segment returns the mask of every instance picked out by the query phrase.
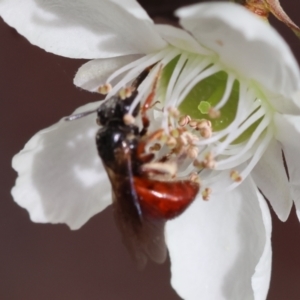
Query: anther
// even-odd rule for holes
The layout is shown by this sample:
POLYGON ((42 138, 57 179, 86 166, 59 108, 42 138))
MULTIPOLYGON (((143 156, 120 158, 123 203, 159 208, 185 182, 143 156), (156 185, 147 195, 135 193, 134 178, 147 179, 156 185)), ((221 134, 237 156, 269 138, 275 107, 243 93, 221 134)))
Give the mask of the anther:
POLYGON ((198 121, 196 120, 192 120, 189 122, 189 126, 192 128, 196 128, 197 126, 198 121))
POLYGON ((125 114, 123 118, 123 120, 125 124, 125 125, 129 125, 134 124, 135 120, 135 118, 130 114, 125 114))
POLYGON ((209 117, 213 119, 216 119, 220 117, 221 116, 221 112, 220 111, 215 109, 211 107, 208 112, 209 117))
POLYGON ((132 87, 128 87, 121 89, 119 92, 119 96, 122 100, 126 100, 125 99, 130 97, 132 95, 132 91, 133 91, 132 87))
POLYGON ((178 121, 178 124, 181 126, 186 126, 191 121, 191 117, 188 115, 184 115, 186 116, 181 116, 178 121))
POLYGON ((196 172, 192 172, 189 176, 189 180, 193 182, 199 183, 200 185, 200 180, 199 176, 196 172))
POLYGON ((109 93, 112 89, 112 88, 111 84, 107 83, 103 85, 102 85, 98 88, 98 92, 101 94, 105 95, 109 93))
POLYGON ((241 182, 242 181, 242 177, 240 175, 238 171, 234 170, 233 169, 230 173, 230 177, 233 181, 237 182, 241 182))
POLYGON ((212 192, 211 188, 205 188, 203 192, 202 193, 202 197, 204 201, 208 201, 210 198, 210 196, 212 192))
POLYGON ((190 146, 189 148, 188 146, 187 153, 188 157, 192 158, 190 159, 194 159, 198 156, 199 152, 199 148, 194 146, 190 146))
POLYGON ((193 166, 201 169, 203 168, 203 166, 202 162, 196 159, 195 159, 193 163, 193 166))
POLYGON ((131 87, 127 87, 126 89, 125 87, 125 92, 126 98, 128 98, 132 96, 133 88, 131 87))
POLYGON ((209 120, 203 119, 204 120, 200 120, 197 124, 196 128, 199 130, 203 129, 204 128, 211 128, 211 122, 209 120))
POLYGON ((161 148, 161 144, 157 143, 156 143, 150 147, 149 150, 152 151, 159 151, 161 148))
POLYGON ((169 148, 173 148, 177 145, 177 141, 176 140, 173 136, 169 136, 167 139, 166 144, 169 148))
POLYGON ((216 164, 216 163, 212 154, 210 153, 208 153, 205 157, 205 158, 202 162, 202 167, 205 168, 210 169, 214 169, 216 164))
POLYGON ((207 127, 203 128, 199 130, 200 134, 203 138, 207 138, 206 139, 211 137, 212 136, 212 132, 211 128, 207 127))

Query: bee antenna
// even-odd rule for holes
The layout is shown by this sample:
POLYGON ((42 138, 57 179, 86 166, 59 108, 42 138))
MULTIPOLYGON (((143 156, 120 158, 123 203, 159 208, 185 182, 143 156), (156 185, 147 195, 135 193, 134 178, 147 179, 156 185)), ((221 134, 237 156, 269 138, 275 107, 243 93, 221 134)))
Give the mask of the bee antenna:
POLYGON ((136 90, 139 86, 142 83, 149 73, 154 66, 156 64, 154 64, 148 67, 141 73, 140 74, 133 82, 130 86, 136 90))
POLYGON ((97 109, 89 111, 84 112, 69 116, 64 119, 66 121, 71 121, 84 117, 93 113, 97 112, 98 108, 97 109))

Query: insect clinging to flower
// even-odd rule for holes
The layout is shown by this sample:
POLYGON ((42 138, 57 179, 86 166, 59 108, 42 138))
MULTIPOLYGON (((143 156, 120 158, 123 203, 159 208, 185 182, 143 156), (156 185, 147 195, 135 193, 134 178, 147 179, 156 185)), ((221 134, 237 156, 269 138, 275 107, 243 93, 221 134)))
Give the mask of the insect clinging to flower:
MULTIPOLYGON (((114 214, 117 224, 123 236, 124 243, 140 267, 144 266, 147 260, 147 256, 156 262, 161 263, 165 261, 167 253, 164 235, 165 222, 178 216, 190 205, 195 198, 199 190, 198 175, 192 174, 187 178, 173 179, 176 177, 178 161, 188 155, 187 148, 181 146, 179 150, 167 143, 170 151, 156 159, 155 153, 165 146, 158 142, 167 142, 166 135, 162 129, 158 129, 148 134, 150 122, 146 112, 154 107, 154 100, 161 71, 160 67, 154 80, 151 92, 141 106, 140 102, 129 115, 130 108, 138 93, 138 87, 148 74, 152 67, 143 71, 128 88, 120 90, 119 95, 111 97, 97 109, 68 117, 66 120, 74 120, 97 111, 97 122, 101 127, 98 131, 96 137, 97 149, 112 186, 112 191, 114 214), (141 131, 135 123, 135 119, 140 114, 142 125, 141 131)), ((177 112, 173 111, 173 115, 178 116, 177 112)), ((172 111, 169 115, 172 119, 172 111)), ((177 140, 173 137, 175 144, 177 140)))
POLYGON ((36 133, 13 160, 13 167, 19 175, 12 193, 15 201, 29 212, 32 222, 66 223, 73 229, 77 229, 112 203, 126 245, 141 264, 145 263, 147 256, 159 262, 164 260, 167 246, 171 263, 172 285, 182 299, 266 299, 270 280, 272 255, 270 211, 260 190, 269 201, 275 212, 282 221, 286 221, 294 202, 299 216, 300 206, 299 164, 300 104, 300 73, 298 65, 289 47, 275 30, 243 7, 234 3, 216 2, 196 4, 175 11, 182 28, 154 23, 136 1, 58 1, 60 5, 49 5, 47 1, 34 1, 28 6, 15 0, 3 0, 0 5, 1 16, 34 44, 50 52, 69 57, 93 59, 79 69, 74 80, 76 86, 95 93, 101 85, 101 92, 107 93, 107 100, 99 108, 99 103, 91 103, 77 109, 74 118, 85 115, 87 110, 97 108, 99 127, 97 142, 98 153, 93 141, 97 129, 91 116, 72 123, 62 120, 51 127, 36 133), (159 203, 169 204, 170 195, 182 195, 192 203, 183 213, 179 210, 168 216, 159 203), (174 191, 182 180, 194 187, 195 199, 186 193, 174 191), (282 161, 282 151, 291 177, 287 178, 282 161), (157 197, 168 190, 167 185, 173 188, 167 195, 157 197), (66 26, 57 26, 58 19, 66 26), (46 21, 36 24, 37 18, 46 21), (54 16, 53 22, 49 22, 49 16, 54 16), (165 243, 163 234, 165 224, 165 243))

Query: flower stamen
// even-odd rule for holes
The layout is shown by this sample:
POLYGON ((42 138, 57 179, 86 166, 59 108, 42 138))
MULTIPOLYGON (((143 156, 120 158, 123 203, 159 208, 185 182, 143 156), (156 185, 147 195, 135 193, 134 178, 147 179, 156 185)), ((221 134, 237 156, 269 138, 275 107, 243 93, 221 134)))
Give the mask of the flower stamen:
POLYGON ((196 172, 192 172, 189 176, 189 179, 194 182, 196 182, 200 184, 201 180, 200 182, 200 177, 199 176, 196 172))
MULTIPOLYGON (((267 147, 270 137, 269 130, 272 115, 269 111, 268 104, 258 97, 255 89, 246 81, 241 80, 229 72, 225 72, 220 65, 216 64, 211 58, 184 52, 180 53, 178 49, 169 47, 159 52, 147 56, 122 68, 113 74, 108 80, 112 80, 120 74, 127 72, 122 80, 109 93, 113 93, 122 86, 129 86, 138 74, 148 67, 150 71, 148 75, 138 87, 138 93, 131 106, 128 114, 124 118, 125 124, 132 124, 133 120, 131 114, 138 103, 142 105, 150 96, 162 105, 162 110, 152 109, 153 105, 147 108, 149 119, 158 117, 161 128, 147 136, 148 151, 153 152, 160 163, 177 163, 179 176, 192 176, 189 174, 200 172, 204 187, 202 194, 204 200, 209 199, 213 187, 214 192, 222 190, 230 190, 242 182, 253 168, 267 147), (195 111, 187 109, 181 109, 185 101, 190 101, 195 107, 195 111), (230 116, 225 115, 230 108, 230 116), (201 95, 202 90, 208 95, 201 95), (224 126, 215 124, 221 124, 225 122, 224 126), (208 87, 204 86, 208 82, 208 87)), ((130 97, 130 88, 120 89, 120 98, 130 97)))
POLYGON ((184 115, 186 116, 181 116, 178 121, 178 124, 183 127, 189 124, 191 120, 191 117, 188 115, 184 115))

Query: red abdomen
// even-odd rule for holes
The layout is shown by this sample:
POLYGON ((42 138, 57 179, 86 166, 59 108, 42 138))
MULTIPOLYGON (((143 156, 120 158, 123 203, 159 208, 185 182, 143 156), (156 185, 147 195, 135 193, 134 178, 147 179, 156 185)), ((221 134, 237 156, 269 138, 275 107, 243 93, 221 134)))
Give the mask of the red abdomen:
POLYGON ((174 181, 166 182, 153 180, 146 178, 142 178, 134 177, 134 184, 139 200, 140 205, 143 213, 144 214, 153 218, 166 219, 171 219, 181 214, 192 202, 195 198, 199 190, 199 184, 188 180, 174 181))

